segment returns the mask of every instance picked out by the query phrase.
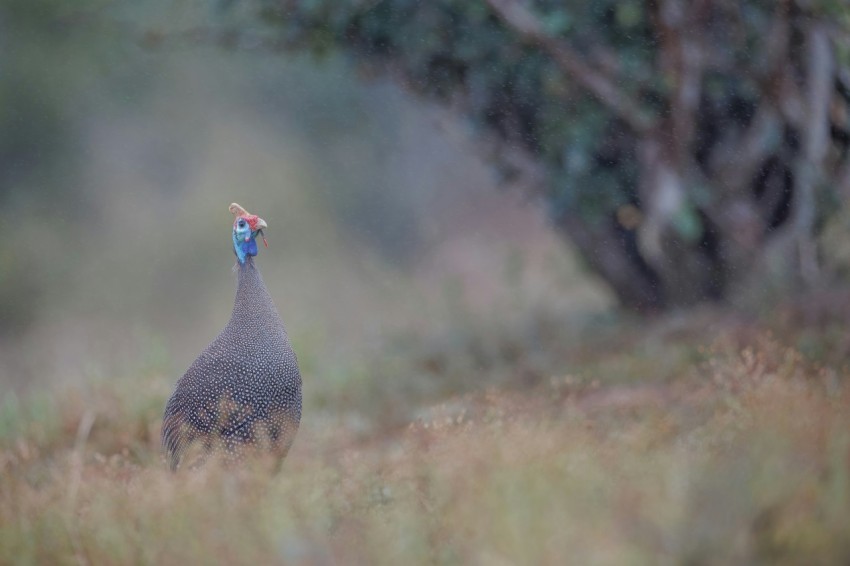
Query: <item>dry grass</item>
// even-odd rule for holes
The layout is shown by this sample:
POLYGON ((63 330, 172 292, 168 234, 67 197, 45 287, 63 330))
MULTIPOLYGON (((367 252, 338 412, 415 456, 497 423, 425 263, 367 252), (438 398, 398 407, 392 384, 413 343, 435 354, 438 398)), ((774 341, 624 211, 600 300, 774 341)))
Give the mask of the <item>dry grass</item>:
POLYGON ((210 466, 200 471, 170 475, 160 459, 158 441, 160 410, 169 386, 166 379, 118 380, 5 404, 0 421, 0 563, 113 564, 137 563, 388 564, 429 563, 512 564, 832 564, 850 561, 850 397, 846 370, 822 366, 767 333, 726 329, 728 337, 707 348, 686 331, 676 338, 662 333, 674 360, 658 359, 669 371, 663 376, 600 378, 623 367, 647 368, 647 342, 620 341, 618 356, 589 356, 568 375, 556 375, 523 387, 499 385, 450 397, 442 404, 423 410, 408 426, 380 425, 367 434, 330 419, 308 419, 282 472, 271 478, 259 469, 223 470, 210 466))

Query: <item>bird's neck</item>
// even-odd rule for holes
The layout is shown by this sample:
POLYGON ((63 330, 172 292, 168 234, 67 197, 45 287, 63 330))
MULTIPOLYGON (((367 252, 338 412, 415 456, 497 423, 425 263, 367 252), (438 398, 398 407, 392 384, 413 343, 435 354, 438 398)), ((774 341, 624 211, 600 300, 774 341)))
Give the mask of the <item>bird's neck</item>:
POLYGON ((259 271, 254 263, 253 258, 249 256, 242 262, 237 261, 236 267, 237 271, 237 289, 234 307, 234 315, 255 311, 257 303, 265 299, 268 295, 263 281, 259 271))
POLYGON ((233 317, 255 317, 264 313, 273 303, 259 270, 254 263, 254 258, 248 257, 242 262, 236 261, 236 299, 233 304, 233 317))
POLYGON ((237 259, 236 265, 240 278, 245 271, 249 268, 255 270, 254 261, 253 257, 247 256, 244 261, 240 261, 237 259))

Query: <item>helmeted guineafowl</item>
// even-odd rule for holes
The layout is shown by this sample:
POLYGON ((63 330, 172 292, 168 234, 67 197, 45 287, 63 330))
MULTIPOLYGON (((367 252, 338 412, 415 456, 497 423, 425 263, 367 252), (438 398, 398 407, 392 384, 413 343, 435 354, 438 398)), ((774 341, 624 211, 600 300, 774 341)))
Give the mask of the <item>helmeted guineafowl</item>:
POLYGON ((259 235, 266 244, 263 229, 267 227, 265 221, 234 203, 229 207, 235 218, 232 230, 233 249, 237 259, 238 285, 231 318, 223 330, 192 364, 180 380, 166 405, 163 421, 162 441, 171 469, 177 469, 190 450, 197 447, 199 456, 218 451, 227 460, 238 460, 252 448, 271 453, 280 461, 286 454, 299 427, 302 405, 301 378, 296 358, 281 320, 253 259, 258 250, 256 240, 259 235))

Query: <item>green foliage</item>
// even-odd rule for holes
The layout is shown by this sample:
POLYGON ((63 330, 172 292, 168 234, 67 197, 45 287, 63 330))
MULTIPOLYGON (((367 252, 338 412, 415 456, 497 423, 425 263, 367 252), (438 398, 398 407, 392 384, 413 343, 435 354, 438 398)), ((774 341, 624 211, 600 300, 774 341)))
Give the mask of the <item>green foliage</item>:
MULTIPOLYGON (((751 229, 766 241, 789 217, 790 197, 763 198, 762 174, 774 159, 792 181, 788 193, 809 191, 805 173, 799 173, 803 119, 788 108, 805 106, 806 81, 814 77, 807 39, 819 21, 838 21, 830 48, 846 66, 847 10, 835 2, 781 4, 755 0, 736 5, 711 1, 692 13, 687 2, 654 3, 607 0, 569 4, 544 0, 506 2, 451 0, 385 0, 374 2, 315 0, 284 2, 246 0, 242 5, 255 6, 280 45, 324 55, 332 50, 342 51, 371 72, 387 73, 415 93, 459 111, 485 136, 498 141, 501 152, 491 161, 504 179, 516 177, 516 164, 504 155, 517 148, 544 173, 541 192, 553 219, 587 222, 594 238, 578 237, 565 230, 624 303, 641 310, 721 298, 762 251, 740 250, 730 200, 738 199, 754 210, 751 229), (654 174, 666 167, 676 172, 675 191, 683 209, 656 214, 655 200, 660 184, 654 174), (774 132, 753 134, 759 109, 769 107, 774 132), (626 205, 646 213, 628 226, 616 226, 617 215, 626 205), (674 241, 666 250, 681 249, 677 257, 661 257, 653 244, 653 233, 674 241), (800 94, 773 91, 780 81, 799 81, 800 94), (688 258, 690 267, 675 275, 664 266, 688 258), (613 261, 596 260, 602 246, 613 261), (633 271, 629 276, 616 275, 627 266, 633 271), (752 137, 761 147, 744 147, 752 137), (738 155, 753 162, 736 163, 738 155), (729 181, 729 170, 741 174, 729 181)), ((826 141, 838 159, 818 164, 822 178, 836 179, 836 163, 848 162, 847 147, 838 139, 850 129, 845 112, 830 114, 830 127, 840 133, 826 141)), ((829 192, 834 183, 825 182, 818 191, 829 192)))
MULTIPOLYGON (((525 43, 516 33, 506 27, 483 1, 438 0, 430 3, 399 0, 368 3, 312 0, 302 2, 259 2, 265 22, 275 25, 284 41, 322 54, 335 47, 354 54, 360 62, 401 73, 406 83, 416 92, 451 104, 461 99, 461 107, 479 129, 495 132, 538 156, 553 174, 551 199, 555 207, 588 202, 588 212, 607 211, 635 198, 635 167, 627 132, 618 126, 611 113, 561 72, 549 56, 525 43), (614 175, 599 174, 613 169, 614 175)), ((594 63, 595 49, 609 49, 622 73, 618 88, 643 97, 648 107, 661 113, 668 86, 658 66, 658 40, 648 22, 649 16, 644 2, 580 2, 567 7, 551 2, 536 2, 536 11, 546 31, 577 46, 594 63)), ((747 94, 749 77, 758 64, 759 41, 772 9, 764 3, 746 3, 743 34, 740 39, 716 29, 715 56, 736 58, 742 66, 721 77, 724 88, 709 90, 710 104, 723 105, 736 98, 746 105, 756 102, 747 94)))
MULTIPOLYGON (((527 45, 501 23, 484 2, 441 0, 433 2, 387 1, 374 3, 310 1, 285 4, 260 2, 264 19, 278 28, 284 42, 306 47, 320 55, 332 48, 342 48, 370 66, 401 72, 408 87, 421 94, 446 103, 458 102, 475 126, 483 131, 493 131, 539 156, 559 181, 553 184, 551 201, 557 205, 578 202, 607 210, 628 200, 633 192, 633 158, 622 153, 601 159, 598 152, 624 134, 612 123, 610 114, 559 71, 550 57, 527 45), (599 174, 613 166, 617 171, 612 175, 599 174)), ((648 71, 654 55, 641 4, 634 2, 588 2, 565 8, 558 3, 539 5, 545 29, 581 44, 609 43, 623 55, 624 65, 637 76, 648 71)))

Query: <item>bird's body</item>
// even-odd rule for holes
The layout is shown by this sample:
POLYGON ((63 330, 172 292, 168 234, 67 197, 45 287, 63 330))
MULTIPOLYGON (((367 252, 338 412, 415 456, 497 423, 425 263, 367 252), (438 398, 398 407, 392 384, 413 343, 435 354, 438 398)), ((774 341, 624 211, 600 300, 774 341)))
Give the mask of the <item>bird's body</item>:
MULTIPOLYGON (((172 469, 176 469, 190 448, 199 447, 202 454, 218 451, 229 460, 242 458, 249 447, 272 453, 280 460, 285 456, 299 426, 301 414, 301 378, 296 358, 281 320, 253 259, 257 252, 255 243, 251 253, 237 253, 238 284, 234 306, 229 322, 217 337, 198 357, 179 381, 166 406, 163 422, 162 441, 172 469)), ((241 233, 237 239, 238 216, 234 226, 234 246, 241 246, 263 230, 249 230, 247 239, 241 233)))

